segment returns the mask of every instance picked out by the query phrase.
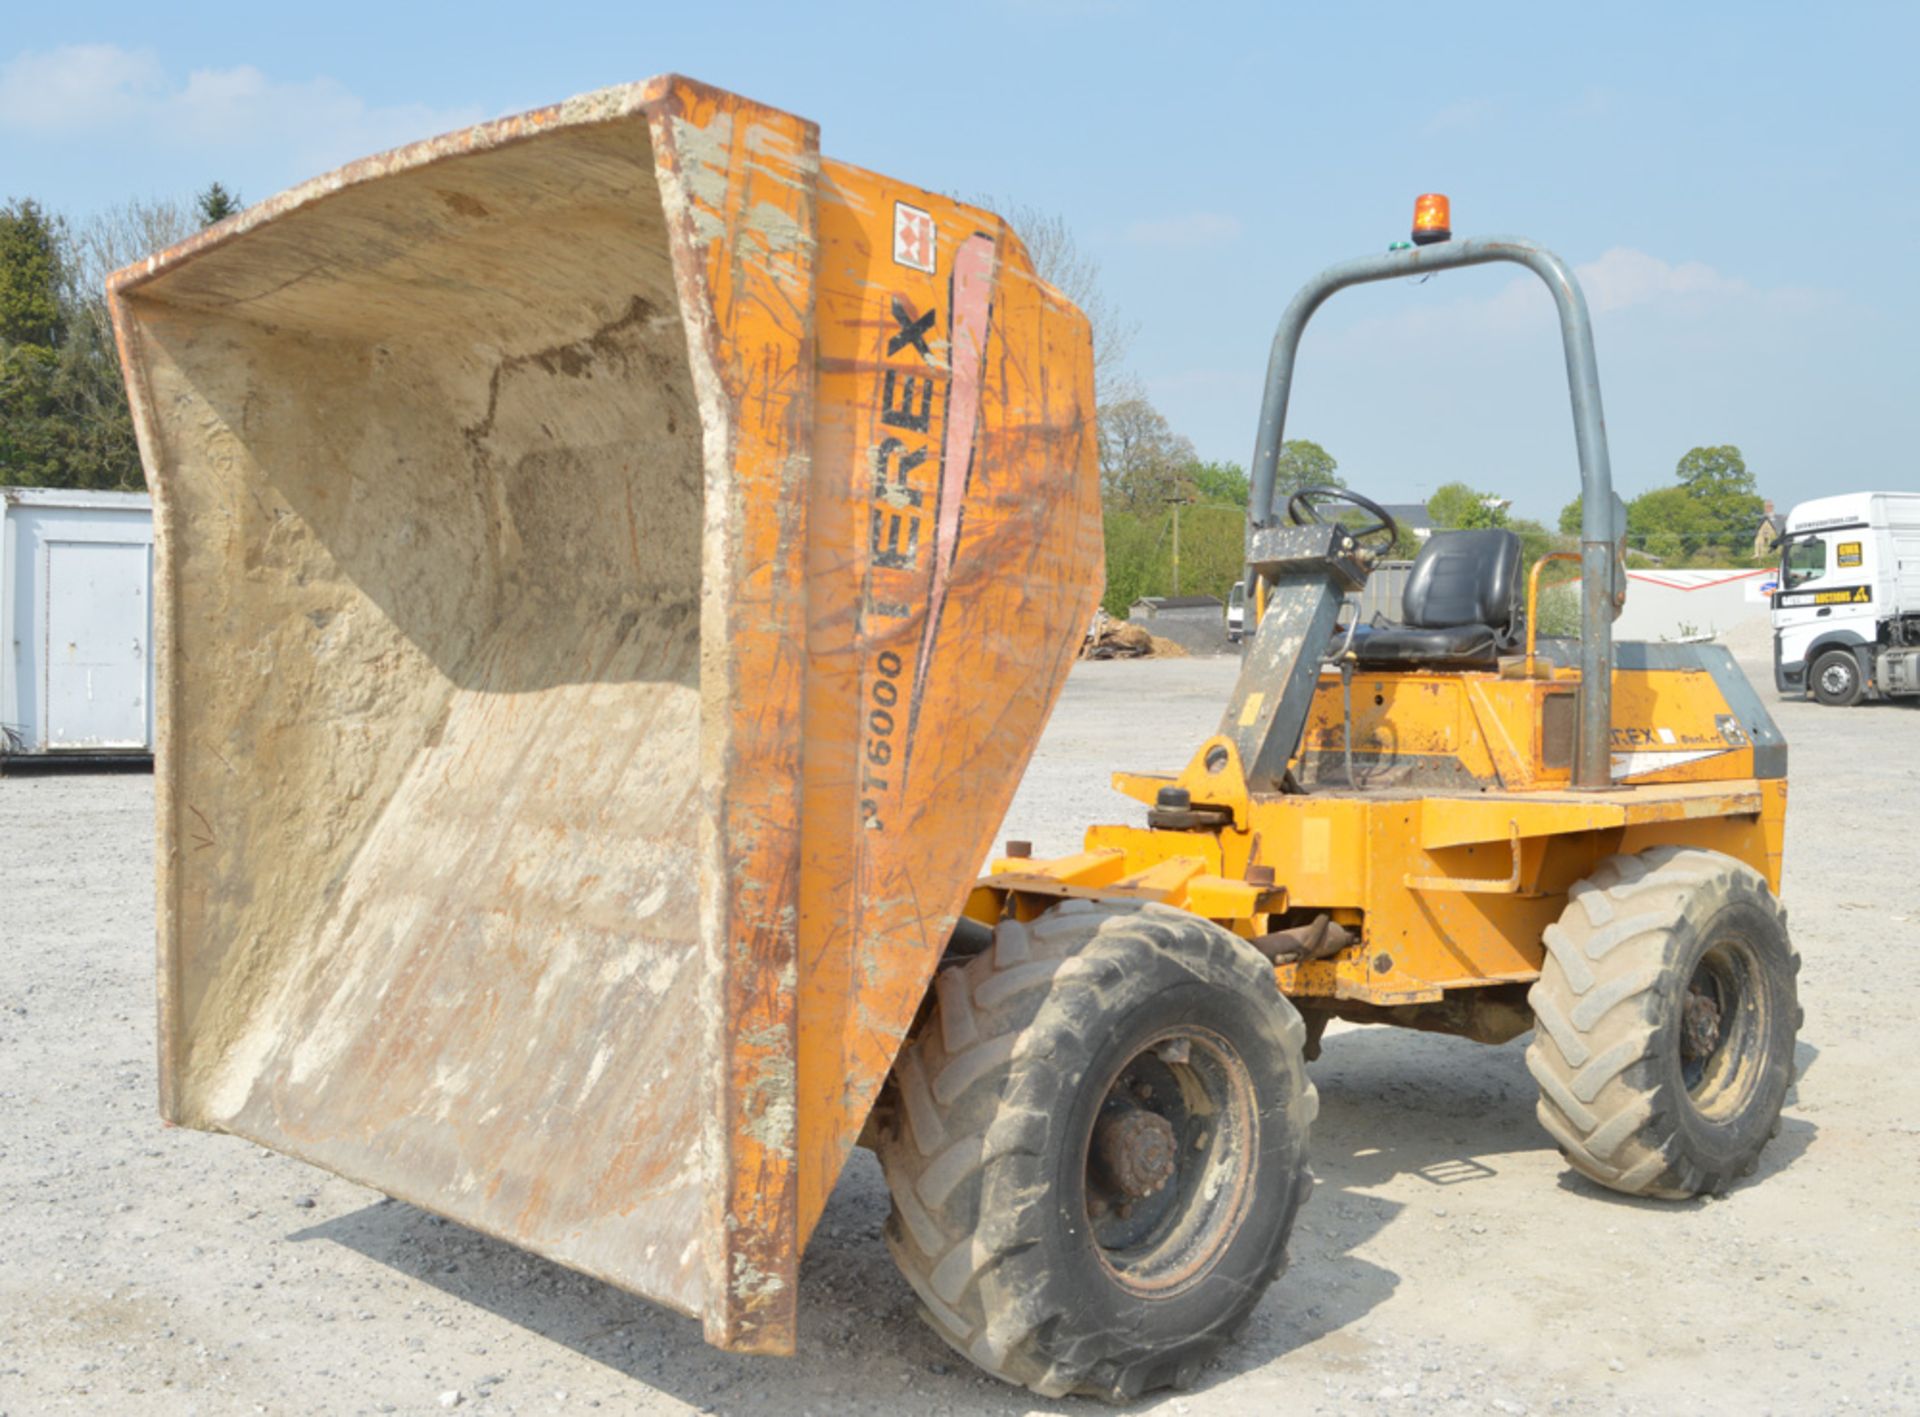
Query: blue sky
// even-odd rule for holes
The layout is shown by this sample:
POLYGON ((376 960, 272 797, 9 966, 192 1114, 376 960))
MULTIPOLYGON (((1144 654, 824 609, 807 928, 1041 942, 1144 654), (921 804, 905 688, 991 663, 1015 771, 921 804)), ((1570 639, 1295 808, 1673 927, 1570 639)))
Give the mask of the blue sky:
MULTIPOLYGON (((1920 5, 1278 6, 983 0, 970 6, 705 3, 438 7, 336 1, 295 14, 256 4, 13 6, 0 30, 0 196, 32 196, 75 219, 132 195, 187 195, 215 177, 253 200, 363 153, 612 83, 674 69, 817 119, 827 154, 935 188, 1057 210, 1101 263, 1107 295, 1138 327, 1130 362, 1158 406, 1209 458, 1248 459, 1271 326, 1294 288, 1320 267, 1402 237, 1417 192, 1449 192, 1457 233, 1531 235, 1577 264, 1593 304, 1616 479, 1627 494, 1664 482, 1690 445, 1739 443, 1766 494, 1783 503, 1848 487, 1920 487, 1915 234, 1920 228, 1920 5)), ((1519 510, 1550 519, 1577 488, 1563 374, 1545 293, 1496 268, 1342 294, 1307 335, 1289 432, 1325 443, 1352 484, 1385 500, 1410 500, 1455 477, 1514 498, 1519 510)))

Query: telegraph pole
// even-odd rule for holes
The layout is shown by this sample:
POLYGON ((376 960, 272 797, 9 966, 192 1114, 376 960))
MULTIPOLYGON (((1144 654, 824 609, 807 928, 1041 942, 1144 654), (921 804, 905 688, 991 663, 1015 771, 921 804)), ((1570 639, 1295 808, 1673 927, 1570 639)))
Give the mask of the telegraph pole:
POLYGON ((1185 497, 1169 497, 1165 499, 1172 507, 1172 594, 1177 596, 1180 592, 1180 508, 1191 503, 1193 499, 1185 497))

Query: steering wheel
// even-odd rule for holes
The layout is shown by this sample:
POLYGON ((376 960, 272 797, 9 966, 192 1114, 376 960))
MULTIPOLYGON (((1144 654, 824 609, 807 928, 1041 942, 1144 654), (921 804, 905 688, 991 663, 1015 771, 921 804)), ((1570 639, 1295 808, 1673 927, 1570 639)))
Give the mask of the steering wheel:
POLYGON ((1374 520, 1357 528, 1346 528, 1356 543, 1378 554, 1387 552, 1398 541, 1399 529, 1396 521, 1385 509, 1365 496, 1341 488, 1311 487, 1298 490, 1289 497, 1286 511, 1293 525, 1325 525, 1327 520, 1320 515, 1320 507, 1327 504, 1342 503, 1355 507, 1372 516, 1374 520))

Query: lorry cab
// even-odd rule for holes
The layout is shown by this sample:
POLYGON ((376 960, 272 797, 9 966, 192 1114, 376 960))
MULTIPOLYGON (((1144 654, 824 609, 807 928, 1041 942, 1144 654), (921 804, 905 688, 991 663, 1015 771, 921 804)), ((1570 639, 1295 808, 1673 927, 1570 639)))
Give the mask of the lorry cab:
POLYGON ((1890 697, 1920 692, 1920 492, 1862 492, 1823 498, 1799 504, 1790 511, 1780 549, 1779 580, 1771 600, 1776 688, 1785 695, 1811 692, 1825 704, 1844 705, 1858 701, 1870 689, 1890 697))
POLYGON ((1240 643, 1244 635, 1246 604, 1246 583, 1242 580, 1234 583, 1230 590, 1226 606, 1226 634, 1230 643, 1240 643))

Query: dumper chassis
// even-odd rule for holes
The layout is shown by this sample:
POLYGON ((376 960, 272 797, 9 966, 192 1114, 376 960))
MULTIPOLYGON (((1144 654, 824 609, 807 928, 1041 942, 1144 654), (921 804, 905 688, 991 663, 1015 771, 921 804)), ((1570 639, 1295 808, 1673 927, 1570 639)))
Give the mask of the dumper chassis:
POLYGON ((969 917, 997 924, 992 948, 944 968, 895 1074, 896 1104, 877 1142, 896 1201, 888 1240, 938 1333, 985 1368, 1049 1394, 1083 1391, 1123 1401, 1157 1385, 1182 1385, 1240 1326, 1283 1265, 1286 1236, 1306 1191, 1302 1143, 1316 1104, 1303 1070, 1332 1018, 1445 1032, 1496 1045, 1527 1033, 1540 1121, 1574 1169, 1613 1191, 1674 1199, 1721 1192, 1754 1171, 1786 1097, 1799 1021, 1796 957, 1777 898, 1786 765, 1782 738, 1722 648, 1613 645, 1609 625, 1623 598, 1624 518, 1611 490, 1584 301, 1561 262, 1528 242, 1464 241, 1336 266, 1298 296, 1276 336, 1249 506, 1251 648, 1219 729, 1178 776, 1117 773, 1114 785, 1148 806, 1146 825, 1090 828, 1083 853, 1046 862, 1009 854, 973 894, 969 917), (1561 310, 1583 478, 1582 640, 1542 643, 1534 630, 1540 563, 1523 602, 1518 539, 1508 532, 1437 533, 1414 562, 1402 624, 1360 630, 1344 606, 1398 530, 1378 504, 1343 489, 1308 489, 1267 519, 1294 349, 1311 311, 1341 286, 1492 260, 1516 261, 1543 275, 1561 310), (1138 1044, 1161 1037, 1171 1011, 1179 1056, 1214 1058, 1258 1099, 1256 1124, 1285 1137, 1284 1152, 1238 1148, 1228 1094, 1150 1053, 1153 1080, 1140 1084, 1138 1044), (1130 992, 1096 987, 1119 966, 1105 942, 1151 934, 1158 949, 1130 992), (978 1030, 979 1000, 1017 976, 1036 996, 978 1030), (1283 1061, 1256 1087, 1250 1060, 1263 1031, 1283 1061), (1177 1274, 1177 1305, 1134 1277, 1177 1274), (1223 1174, 1247 1205, 1227 1218, 1218 1206, 1223 1174), (1033 938, 1055 940, 1045 966, 1025 962, 1033 938), (1170 905, 1195 916, 1181 932, 1160 923, 1170 905), (1055 996, 1073 1011, 1071 1037, 1061 1037, 1055 996), (949 1097, 965 1112, 956 1128, 941 1107, 949 1097), (1217 1028, 1236 1046, 1201 1048, 1217 1028))

